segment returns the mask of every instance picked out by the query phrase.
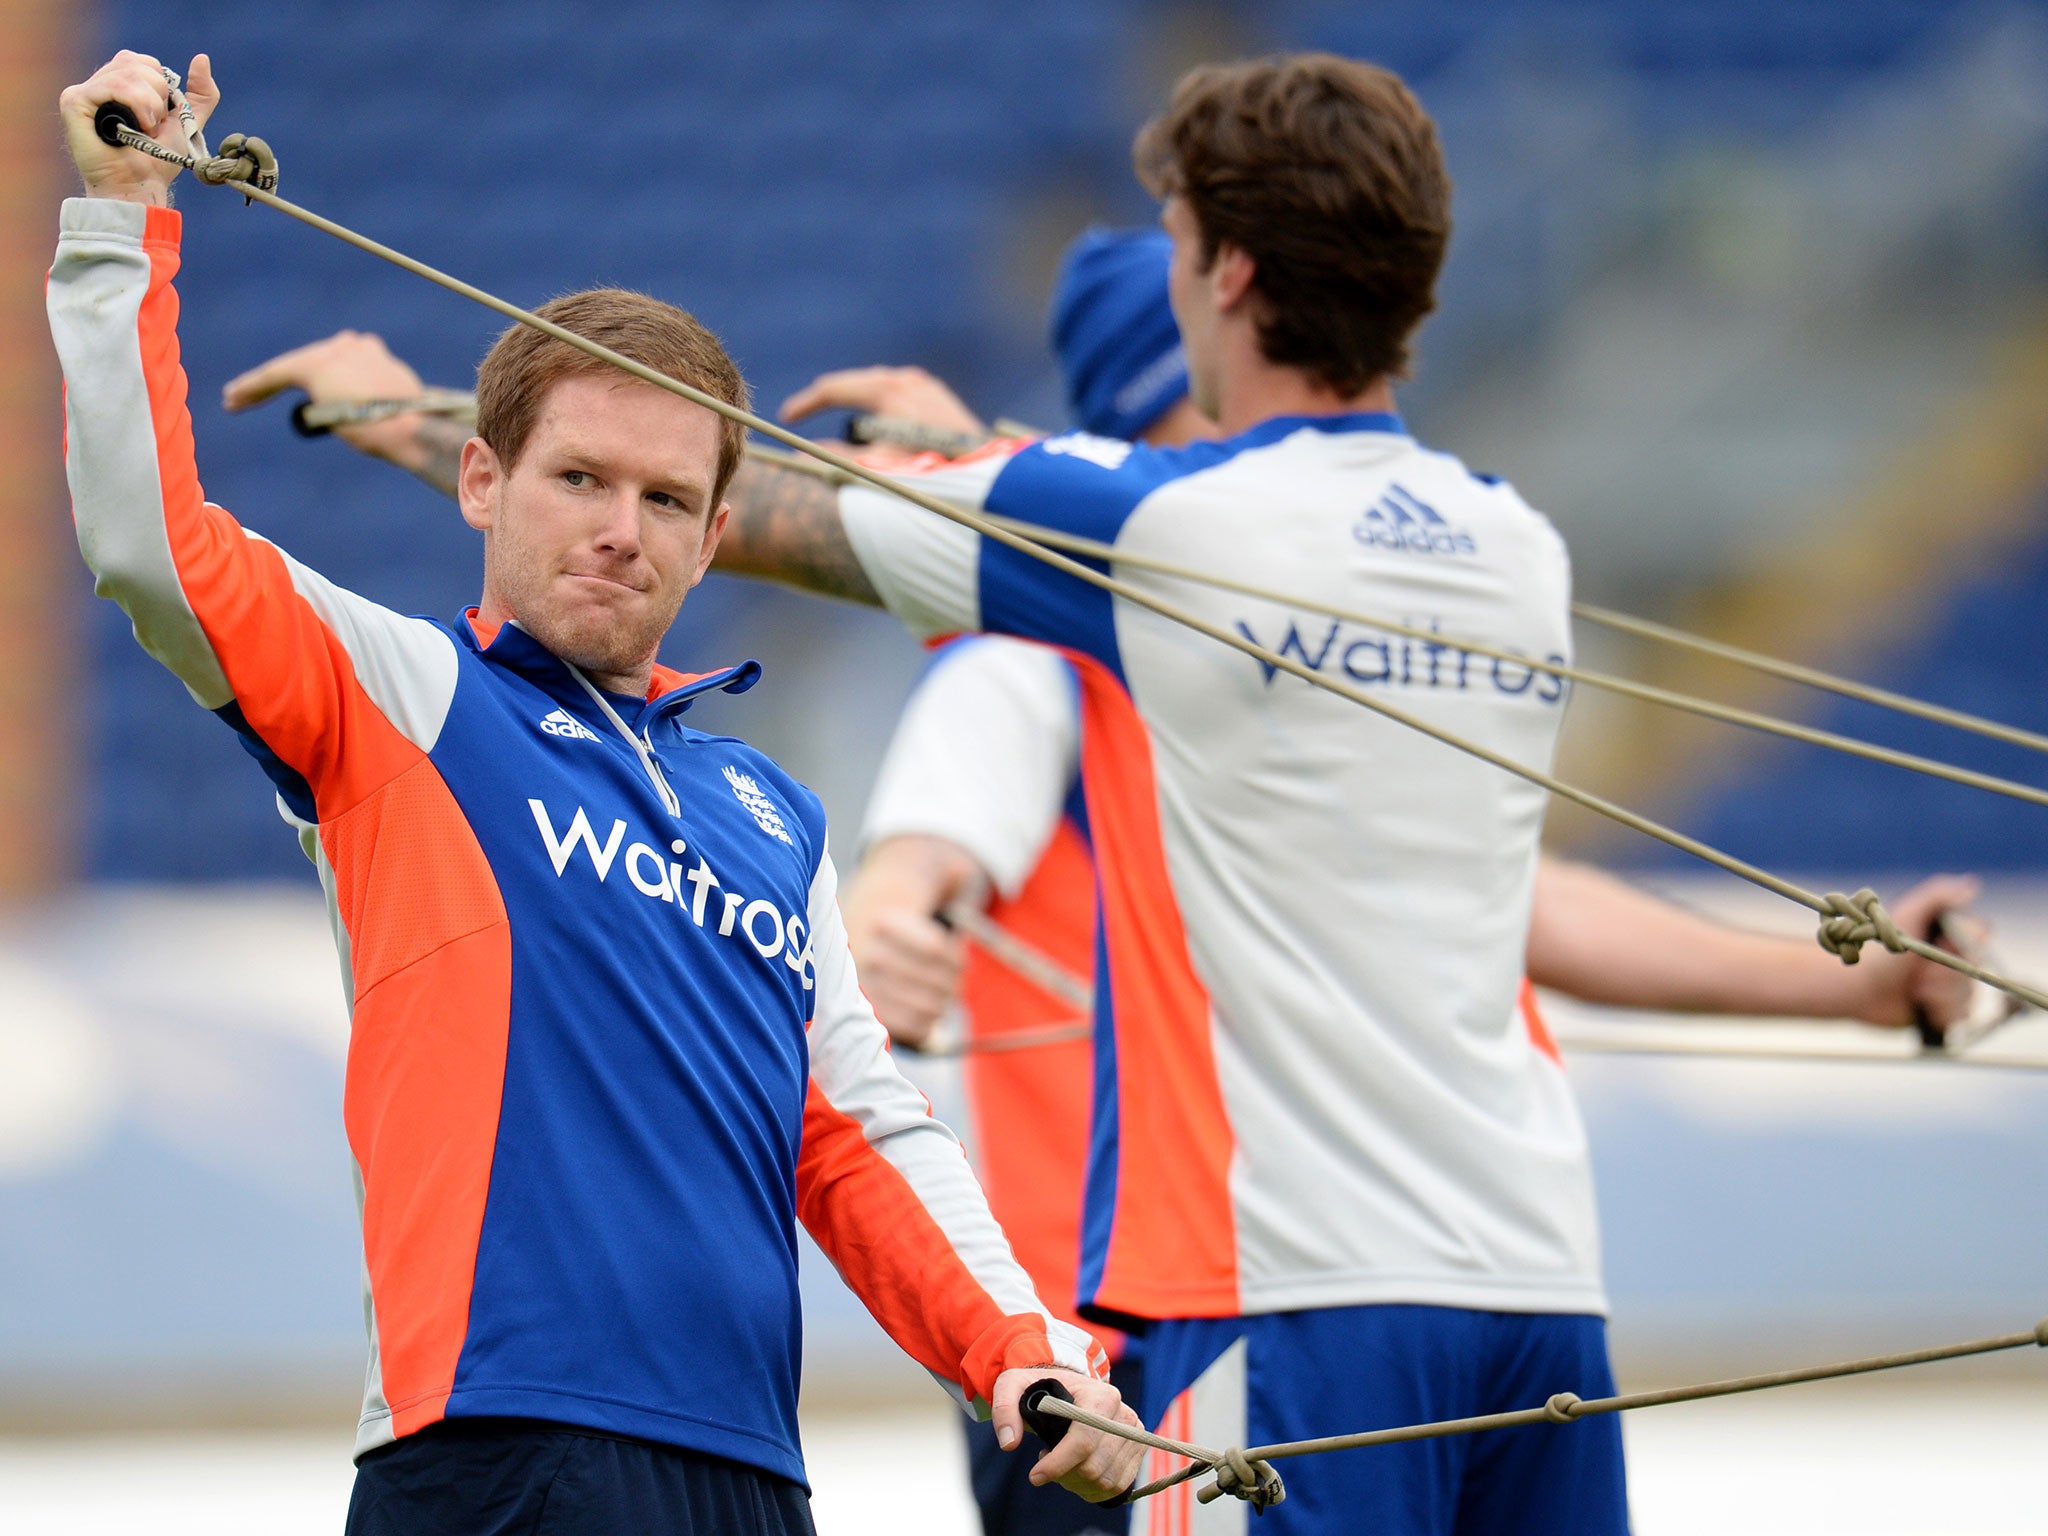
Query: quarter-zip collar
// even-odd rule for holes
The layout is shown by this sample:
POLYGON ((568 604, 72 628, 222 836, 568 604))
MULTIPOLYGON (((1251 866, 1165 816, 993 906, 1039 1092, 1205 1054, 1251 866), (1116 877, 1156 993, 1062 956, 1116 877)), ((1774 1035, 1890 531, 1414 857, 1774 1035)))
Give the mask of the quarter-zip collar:
POLYGON ((701 674, 685 674, 657 665, 648 698, 642 707, 641 722, 650 726, 660 720, 678 717, 697 699, 714 690, 736 694, 748 691, 760 680, 763 670, 758 660, 749 659, 733 666, 701 674))
POLYGON ((573 678, 596 705, 608 724, 632 749, 671 816, 680 815, 679 798, 667 780, 653 751, 651 732, 643 726, 637 734, 625 721, 607 697, 579 668, 564 663, 573 678))
MULTIPOLYGON (((452 627, 463 644, 492 663, 523 677, 580 711, 591 702, 578 680, 577 672, 513 621, 493 630, 481 621, 475 608, 469 608, 452 627)), ((738 694, 753 688, 763 674, 760 662, 750 659, 733 666, 701 674, 687 674, 656 664, 646 698, 635 702, 630 696, 608 693, 604 696, 630 727, 643 730, 685 712, 695 700, 714 690, 738 694)))
POLYGON ((707 674, 684 674, 658 665, 654 668, 647 697, 640 700, 603 691, 580 670, 553 653, 514 622, 508 622, 486 637, 476 609, 469 609, 454 628, 459 638, 481 657, 529 680, 562 703, 581 709, 593 704, 606 727, 631 749, 671 816, 681 813, 679 800, 654 753, 653 730, 657 724, 676 721, 695 699, 710 691, 744 692, 758 682, 762 669, 754 660, 707 674))

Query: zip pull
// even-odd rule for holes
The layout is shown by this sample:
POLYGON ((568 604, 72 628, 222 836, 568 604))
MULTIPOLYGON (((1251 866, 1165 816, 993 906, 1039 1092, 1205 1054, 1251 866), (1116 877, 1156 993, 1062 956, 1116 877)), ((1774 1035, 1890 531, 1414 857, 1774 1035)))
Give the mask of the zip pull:
POLYGON ((641 755, 671 815, 680 817, 679 798, 666 780, 654 751, 650 729, 642 732, 641 740, 645 750, 641 755))
POLYGON ((653 755, 650 738, 644 741, 629 728, 602 692, 574 665, 565 661, 564 665, 594 701, 619 735, 625 739, 641 762, 671 816, 680 816, 680 799, 667 781, 653 755))

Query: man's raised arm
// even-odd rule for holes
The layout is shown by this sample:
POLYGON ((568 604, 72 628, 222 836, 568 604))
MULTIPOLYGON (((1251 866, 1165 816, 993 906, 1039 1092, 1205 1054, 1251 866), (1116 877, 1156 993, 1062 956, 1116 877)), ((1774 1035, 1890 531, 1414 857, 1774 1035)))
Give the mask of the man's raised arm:
MULTIPOLYGON (((721 541, 716 569, 723 573, 772 580, 837 598, 877 606, 882 602, 847 538, 835 487, 818 479, 757 461, 744 463, 727 493, 733 513, 721 541)), ((316 403, 415 398, 424 390, 420 376, 375 334, 346 330, 287 352, 239 375, 225 386, 222 403, 228 411, 241 412, 295 389, 316 403)), ((359 451, 398 466, 453 499, 463 450, 472 433, 468 423, 409 411, 377 421, 337 426, 334 433, 359 451)))
MULTIPOLYGON (((801 589, 872 605, 884 603, 846 531, 838 489, 816 477, 755 461, 744 466, 729 495, 734 510, 715 567, 723 573, 778 581, 801 589)), ((844 409, 886 416, 971 436, 986 436, 987 428, 944 382, 916 367, 869 367, 824 373, 782 402, 778 415, 788 422, 825 410, 844 409)))
MULTIPOLYGON (((1584 1002, 1658 1012, 1854 1020, 1895 1029, 1911 1025, 1916 1008, 1944 1028, 1968 1015, 1973 991, 1968 979, 1913 954, 1866 953, 1858 965, 1848 968, 1809 940, 1752 933, 1696 913, 1585 865, 1546 855, 1539 866, 1527 952, 1529 978, 1584 1002)), ((1965 911, 1978 895, 1978 882, 1968 877, 1937 875, 1888 903, 1897 922, 1908 932, 1929 932, 1943 915, 1965 911)))
MULTIPOLYGON (((96 576, 96 590, 123 606, 142 645, 185 683, 192 695, 252 742, 295 817, 309 824, 337 774, 357 793, 367 788, 356 769, 395 774, 434 738, 452 695, 457 659, 445 634, 332 586, 207 502, 199 480, 177 330, 181 219, 168 203, 176 168, 135 150, 102 144, 92 124, 99 104, 119 100, 160 143, 184 150, 184 137, 162 66, 152 57, 124 52, 60 99, 63 126, 88 197, 66 201, 47 293, 50 322, 66 385, 66 465, 81 552, 96 576)), ((195 118, 203 121, 219 98, 203 54, 191 63, 187 93, 195 118)))

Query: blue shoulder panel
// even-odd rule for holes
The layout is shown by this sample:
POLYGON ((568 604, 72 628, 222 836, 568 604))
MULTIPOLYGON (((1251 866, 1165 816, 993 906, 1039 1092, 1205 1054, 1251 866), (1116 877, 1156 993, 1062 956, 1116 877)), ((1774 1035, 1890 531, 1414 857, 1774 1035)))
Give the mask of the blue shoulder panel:
MULTIPOLYGON (((986 500, 990 512, 1112 544, 1137 505, 1177 475, 1153 451, 1114 440, 1071 434, 1025 448, 1003 468, 986 500)), ((983 629, 1080 650, 1123 675, 1108 594, 1015 549, 986 538, 980 541, 979 598, 983 629)), ((1106 573, 1104 562, 1083 559, 1080 563, 1106 573)))
POLYGON ((313 793, 307 780, 299 773, 285 764, 250 725, 238 703, 231 701, 213 712, 234 730, 241 745, 259 764, 288 809, 303 822, 316 823, 319 817, 313 793))
MULTIPOLYGON (((1020 451, 1005 465, 992 486, 985 506, 993 513, 1105 543, 1114 543, 1134 510, 1162 486, 1226 463, 1246 450, 1267 446, 1303 429, 1331 433, 1365 431, 1403 433, 1399 418, 1381 412, 1324 416, 1282 416, 1265 421, 1231 438, 1165 450, 1076 432, 1050 438, 1020 451)), ((1083 651, 1123 676, 1109 594, 1005 545, 984 538, 980 545, 979 592, 982 628, 1083 651)), ((1100 560, 1081 560, 1092 569, 1107 570, 1100 560)))

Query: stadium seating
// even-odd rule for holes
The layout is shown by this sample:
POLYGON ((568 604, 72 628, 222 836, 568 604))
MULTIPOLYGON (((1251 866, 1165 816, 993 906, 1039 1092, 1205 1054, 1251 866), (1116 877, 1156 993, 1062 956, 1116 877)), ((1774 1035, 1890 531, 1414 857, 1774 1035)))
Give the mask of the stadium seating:
MULTIPOLYGON (((1843 878, 1951 870, 2037 872, 2048 865, 2048 810, 1809 747, 1775 746, 1746 753, 1745 767, 1686 816, 1686 825, 1705 839, 1742 856, 1843 878)), ((1899 636, 1888 654, 1833 658, 1859 678, 2048 735, 2048 634, 2040 620, 2048 608, 2048 534, 2037 534, 2000 566, 1977 574, 1952 592, 1935 622, 1922 631, 1899 636)), ((2048 783, 2041 755, 1848 701, 1834 700, 1809 716, 1824 727, 2025 782, 2048 783)), ((2033 519, 2034 527, 2048 526, 2048 506, 2033 519)))
MULTIPOLYGON (((114 0, 103 8, 104 42, 151 49, 174 61, 210 46, 230 90, 220 124, 263 133, 281 154, 287 194, 524 302, 603 280, 642 286, 696 309, 725 336, 769 405, 821 367, 883 360, 940 365, 988 413, 1043 408, 1056 399, 1035 316, 1045 297, 1011 258, 1033 236, 1024 219, 1049 184, 1112 220, 1150 216, 1128 173, 1128 135, 1150 106, 1131 84, 1176 13, 1142 0, 960 0, 941 8, 808 0, 745 8, 635 0, 587 11, 536 1, 382 0, 286 7, 241 0, 114 0)), ((1237 8, 1243 34, 1257 44, 1327 47, 1383 60, 1407 73, 1442 120, 1459 184, 1459 241, 1415 398, 1440 394, 1552 311, 1600 258, 1603 214, 1641 156, 1703 134, 1787 134, 1818 119, 1844 94, 1919 65, 1950 8, 1925 0, 1839 6, 1609 0, 1575 5, 1280 2, 1237 8)), ((215 405, 222 381, 273 351, 347 325, 380 330, 433 381, 462 382, 497 330, 492 317, 287 221, 199 190, 189 192, 185 334, 203 469, 214 497, 337 579, 405 610, 452 614, 472 593, 476 544, 441 502, 331 444, 298 445, 275 410, 235 420, 215 405)), ((114 614, 94 617, 89 872, 119 878, 284 876, 298 870, 296 847, 274 827, 254 768, 134 647, 114 614)), ((1820 837, 1826 819, 1747 821, 1718 811, 1731 835, 1820 837)))

